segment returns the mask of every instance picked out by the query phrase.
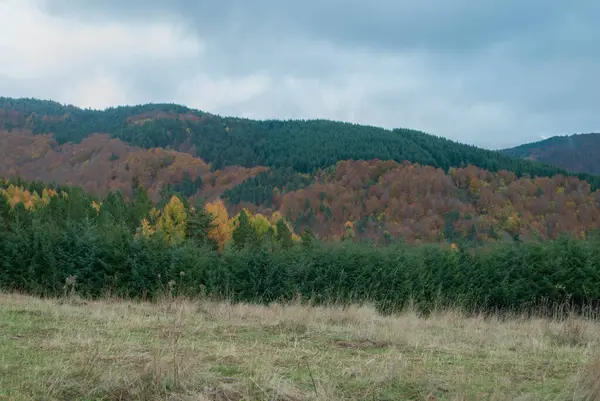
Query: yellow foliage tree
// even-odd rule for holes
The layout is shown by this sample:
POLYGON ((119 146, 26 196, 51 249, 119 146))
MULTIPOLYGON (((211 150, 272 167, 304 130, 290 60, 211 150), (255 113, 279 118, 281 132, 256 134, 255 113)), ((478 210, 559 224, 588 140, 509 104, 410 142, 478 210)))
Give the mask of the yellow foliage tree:
POLYGON ((138 238, 148 238, 156 232, 156 230, 146 218, 145 217, 142 221, 140 226, 137 230, 135 237, 138 238))
POLYGON ((22 187, 18 187, 12 184, 5 189, 0 189, 0 194, 4 196, 8 201, 11 208, 14 208, 16 204, 22 203, 27 210, 34 210, 49 203, 51 196, 56 196, 56 192, 52 190, 48 190, 44 189, 41 198, 36 191, 30 192, 22 187))
POLYGON ((208 235, 210 239, 216 241, 218 244, 219 250, 223 250, 225 244, 231 240, 233 229, 233 223, 229 218, 227 210, 222 200, 218 199, 212 202, 207 202, 205 206, 206 211, 212 215, 213 219, 213 226, 209 232, 208 235))
POLYGON ((94 201, 91 202, 91 206, 98 214, 100 211, 100 210, 102 202, 99 204, 94 201))
MULTIPOLYGON (((289 221, 283 218, 280 212, 276 211, 272 213, 270 217, 268 217, 260 213, 252 214, 248 209, 244 208, 243 210, 248 217, 251 226, 259 237, 263 237, 269 230, 272 230, 273 235, 277 236, 277 224, 281 221, 289 230, 292 236, 292 240, 296 242, 301 242, 301 237, 293 232, 293 228, 289 221)), ((232 220, 232 231, 238 226, 239 212, 232 220)))
POLYGON ((180 199, 176 196, 172 196, 169 202, 165 206, 161 215, 158 220, 158 227, 166 236, 169 243, 181 243, 185 238, 187 219, 187 214, 184 206, 180 199))
MULTIPOLYGON (((269 228, 274 227, 268 219, 264 215, 260 214, 256 214, 254 215, 249 215, 250 223, 257 234, 261 237, 269 230, 269 228)), ((245 212, 249 213, 248 211, 245 212)))
POLYGON ((279 211, 275 211, 272 215, 270 220, 273 225, 277 223, 279 220, 283 219, 283 217, 279 211))
MULTIPOLYGON (((45 204, 49 203, 51 195, 50 191, 48 189, 44 188, 42 192, 42 202, 45 204)), ((56 193, 53 190, 54 194, 56 193)))
POLYGON ((353 222, 349 221, 347 221, 344 226, 344 230, 341 234, 341 240, 346 240, 353 239, 357 236, 356 235, 353 222))
POLYGON ((505 225, 505 230, 507 230, 510 234, 514 235, 514 234, 518 233, 520 226, 520 219, 519 215, 515 212, 513 212, 507 219, 505 225))
POLYGON ((478 195, 480 191, 481 186, 482 186, 478 178, 476 177, 472 177, 469 186, 469 192, 474 195, 478 195))

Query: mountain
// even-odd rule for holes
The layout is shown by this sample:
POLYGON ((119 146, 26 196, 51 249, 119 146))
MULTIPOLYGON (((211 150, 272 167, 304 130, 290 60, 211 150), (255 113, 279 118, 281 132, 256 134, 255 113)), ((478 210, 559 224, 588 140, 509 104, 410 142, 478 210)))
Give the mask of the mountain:
POLYGON ((554 237, 563 232, 581 236, 600 226, 600 177, 588 174, 574 174, 552 165, 479 148, 409 129, 389 129, 325 120, 254 120, 219 116, 174 104, 151 104, 110 108, 103 111, 84 109, 45 100, 0 98, 0 176, 80 186, 87 192, 101 195, 117 191, 130 200, 138 186, 146 188, 152 201, 159 202, 176 192, 192 199, 214 200, 223 199, 230 213, 237 213, 242 209, 267 215, 277 212, 291 221, 295 232, 299 233, 308 228, 321 238, 335 241, 348 238, 386 242, 397 237, 409 242, 432 242, 461 240, 482 241, 519 238, 532 239, 554 237))
MULTIPOLYGON (((401 163, 406 160, 445 169, 471 164, 495 172, 503 169, 513 171, 519 176, 525 175, 550 176, 567 172, 552 166, 508 156, 501 153, 459 143, 410 129, 387 130, 382 128, 325 120, 270 120, 260 121, 229 117, 222 117, 172 104, 151 104, 110 108, 104 111, 84 109, 44 100, 0 98, 0 126, 9 132, 30 132, 34 135, 51 134, 58 144, 79 143, 91 134, 105 134, 129 144, 143 148, 161 147, 188 153, 201 158, 215 169, 238 165, 244 167, 266 166, 272 168, 291 168, 301 173, 313 173, 343 160, 393 160, 401 163)), ((581 175, 583 179, 592 177, 581 175)))
POLYGON ((582 172, 592 174, 600 174, 600 133, 590 133, 588 134, 576 134, 569 136, 556 136, 540 141, 502 150, 503 153, 510 156, 539 161, 560 167, 570 172, 582 172))

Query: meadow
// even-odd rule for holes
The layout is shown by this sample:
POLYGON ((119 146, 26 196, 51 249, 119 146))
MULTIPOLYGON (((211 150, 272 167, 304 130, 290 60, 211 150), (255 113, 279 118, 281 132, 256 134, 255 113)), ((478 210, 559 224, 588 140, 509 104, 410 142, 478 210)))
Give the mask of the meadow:
POLYGON ((266 305, 168 297, 152 303, 114 299, 85 300, 77 297, 41 298, 4 292, 0 297, 0 400, 355 400, 600 400, 600 324, 581 315, 535 318, 518 315, 466 315, 455 309, 438 310, 425 317, 407 308, 399 314, 382 316, 370 305, 314 306, 301 301, 266 305))

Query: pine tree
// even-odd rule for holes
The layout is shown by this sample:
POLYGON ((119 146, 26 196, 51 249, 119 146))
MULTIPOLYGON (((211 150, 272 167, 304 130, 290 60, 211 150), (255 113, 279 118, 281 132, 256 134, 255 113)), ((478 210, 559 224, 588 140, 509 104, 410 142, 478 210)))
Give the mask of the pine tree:
POLYGON ((279 219, 276 224, 276 239, 283 249, 286 249, 292 247, 294 243, 292 236, 292 232, 291 231, 283 219, 279 219))
POLYGON ((146 218, 152 209, 154 205, 148 195, 146 188, 142 186, 135 189, 134 196, 130 209, 130 214, 129 218, 133 224, 137 224, 141 219, 146 218))
POLYGON ((217 242, 213 240, 208 235, 215 226, 214 220, 212 215, 205 210, 204 205, 199 204, 194 207, 190 208, 186 230, 186 237, 189 239, 198 243, 209 243, 217 247, 217 242))
POLYGON ((8 221, 10 210, 10 206, 7 201, 5 197, 0 193, 0 231, 3 231, 7 229, 8 225, 8 221))
POLYGON ((234 247, 240 249, 248 245, 257 245, 259 241, 259 237, 251 223, 249 218, 245 210, 243 208, 236 217, 237 222, 232 234, 232 239, 234 247))
POLYGON ((303 232, 301 236, 301 241, 303 246, 309 247, 313 245, 313 241, 315 240, 315 237, 310 228, 306 228, 303 232))

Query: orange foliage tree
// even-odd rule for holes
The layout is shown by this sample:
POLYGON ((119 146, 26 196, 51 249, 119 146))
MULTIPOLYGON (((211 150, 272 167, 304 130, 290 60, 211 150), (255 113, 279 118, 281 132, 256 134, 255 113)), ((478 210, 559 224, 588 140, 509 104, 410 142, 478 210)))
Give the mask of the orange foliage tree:
POLYGON ((219 198, 214 201, 206 203, 205 207, 206 211, 212 215, 213 219, 213 226, 208 234, 209 238, 217 242, 219 250, 223 250, 225 246, 231 239, 233 229, 233 225, 230 219, 225 205, 222 200, 219 198))

